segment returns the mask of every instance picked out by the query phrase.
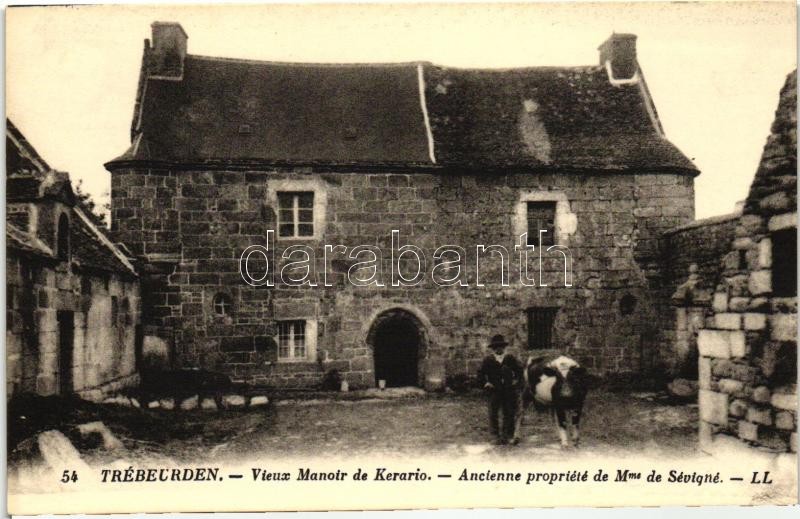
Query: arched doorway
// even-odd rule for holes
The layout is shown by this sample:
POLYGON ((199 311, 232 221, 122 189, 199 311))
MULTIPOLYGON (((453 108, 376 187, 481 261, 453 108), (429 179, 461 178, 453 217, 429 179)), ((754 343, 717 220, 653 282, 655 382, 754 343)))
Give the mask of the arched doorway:
POLYGON ((421 322, 410 312, 400 309, 393 309, 382 313, 374 321, 368 336, 368 343, 372 346, 374 362, 374 370, 376 386, 380 380, 385 380, 388 387, 418 386, 420 378, 420 360, 423 356, 424 336, 424 329, 421 322))

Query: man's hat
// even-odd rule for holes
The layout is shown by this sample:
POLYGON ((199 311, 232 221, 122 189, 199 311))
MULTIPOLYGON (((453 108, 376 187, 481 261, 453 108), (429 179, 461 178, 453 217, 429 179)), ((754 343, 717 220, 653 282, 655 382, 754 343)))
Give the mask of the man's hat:
POLYGON ((503 336, 503 335, 500 334, 493 336, 488 347, 492 349, 509 346, 508 345, 503 336))

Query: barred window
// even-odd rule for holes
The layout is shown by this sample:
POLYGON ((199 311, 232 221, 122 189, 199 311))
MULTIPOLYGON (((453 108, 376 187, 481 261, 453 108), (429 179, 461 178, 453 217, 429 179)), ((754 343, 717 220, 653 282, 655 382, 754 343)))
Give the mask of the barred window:
POLYGON ((278 200, 278 228, 280 237, 310 237, 314 235, 313 211, 314 203, 314 192, 287 192, 278 192, 277 196, 278 200))
POLYGON ((553 347, 553 327, 556 315, 558 311, 558 307, 537 307, 527 309, 528 331, 528 349, 548 349, 553 347))
POLYGON ((294 321, 280 321, 278 324, 278 355, 279 359, 304 359, 307 357, 306 338, 306 321, 300 320, 294 321))
POLYGON ((549 246, 555 244, 555 224, 556 202, 549 201, 543 202, 527 202, 527 214, 528 230, 527 245, 539 245, 539 241, 540 231, 546 231, 541 234, 541 246, 549 246))

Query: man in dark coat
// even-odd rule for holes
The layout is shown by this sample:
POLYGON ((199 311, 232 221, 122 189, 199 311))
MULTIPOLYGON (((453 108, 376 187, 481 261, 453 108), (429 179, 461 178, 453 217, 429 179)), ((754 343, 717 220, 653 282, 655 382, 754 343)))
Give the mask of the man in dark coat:
POLYGON ((479 381, 487 392, 490 430, 497 444, 504 444, 508 442, 515 444, 519 441, 515 437, 515 421, 523 375, 523 369, 516 357, 504 351, 508 344, 502 335, 495 335, 488 346, 492 353, 485 358, 478 372, 479 381), (502 411, 503 416, 502 431, 499 426, 499 415, 502 411))

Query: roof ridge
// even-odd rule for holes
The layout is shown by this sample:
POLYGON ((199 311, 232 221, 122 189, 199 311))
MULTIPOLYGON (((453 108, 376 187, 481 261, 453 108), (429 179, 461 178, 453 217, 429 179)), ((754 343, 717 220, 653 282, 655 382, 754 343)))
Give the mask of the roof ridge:
POLYGON ((415 67, 419 65, 431 65, 431 62, 421 61, 395 62, 336 62, 332 63, 316 62, 302 62, 261 60, 242 58, 236 58, 187 54, 186 58, 207 61, 227 62, 260 65, 287 66, 308 67, 342 68, 358 66, 361 67, 415 67))
POLYGON ((191 54, 187 54, 187 58, 208 61, 237 63, 259 65, 333 68, 360 67, 390 67, 395 68, 424 66, 444 70, 499 73, 517 71, 599 71, 604 68, 600 65, 575 65, 567 66, 551 65, 529 66, 491 67, 470 67, 438 64, 427 60, 420 60, 393 62, 306 62, 263 60, 191 54))

